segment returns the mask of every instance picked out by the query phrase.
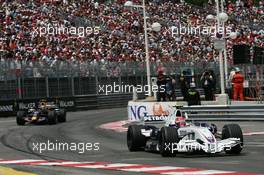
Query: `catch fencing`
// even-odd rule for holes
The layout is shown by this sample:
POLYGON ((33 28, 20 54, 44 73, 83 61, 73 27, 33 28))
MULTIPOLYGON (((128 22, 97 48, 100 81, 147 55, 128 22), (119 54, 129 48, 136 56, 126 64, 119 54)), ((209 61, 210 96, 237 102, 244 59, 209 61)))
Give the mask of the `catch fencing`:
MULTIPOLYGON (((147 84, 146 75, 146 67, 144 62, 101 62, 87 61, 83 62, 73 61, 56 61, 52 60, 46 61, 30 61, 24 60, 20 61, 9 59, 0 59, 0 100, 24 99, 39 98, 53 98, 68 97, 88 95, 105 95, 104 92, 100 92, 99 87, 116 84, 117 85, 141 85, 143 86, 147 84)), ((172 75, 176 80, 177 90, 179 87, 178 78, 183 70, 186 70, 190 77, 194 73, 194 79, 198 87, 201 87, 199 79, 203 71, 207 69, 217 70, 214 72, 218 78, 219 76, 217 63, 213 62, 182 63, 176 62, 156 63, 152 62, 151 65, 151 76, 157 76, 157 70, 162 68, 167 75, 172 75)))
MULTIPOLYGON (((47 99, 70 111, 80 110, 122 107, 127 106, 127 102, 132 99, 132 93, 124 92, 111 92, 108 94, 101 92, 99 87, 116 84, 117 85, 141 85, 143 86, 147 84, 146 75, 146 67, 144 62, 81 62, 55 61, 46 62, 34 61, 16 61, 9 59, 0 59, 0 116, 4 116, 15 115, 16 111, 25 109, 37 105, 40 99, 47 99)), ((201 74, 206 70, 214 70, 217 81, 219 78, 219 68, 217 63, 213 62, 207 63, 205 62, 189 63, 169 62, 163 63, 157 63, 151 62, 151 76, 157 76, 157 70, 162 68, 167 75, 172 75, 176 80, 176 97, 181 96, 178 78, 184 69, 190 77, 194 80, 200 93, 203 94, 200 81, 201 74)), ((251 69, 244 69, 249 86, 253 89, 248 88, 246 94, 254 94, 256 89, 256 77, 254 77, 254 72, 249 73, 251 69)), ((144 92, 138 94, 139 99, 143 99, 145 96, 144 92)), ((263 81, 261 81, 259 87, 263 87, 263 81)), ((219 87, 219 81, 218 81, 216 86, 219 87)), ((232 96, 230 92, 229 96, 232 96)), ((262 101, 262 99, 257 100, 262 101)))

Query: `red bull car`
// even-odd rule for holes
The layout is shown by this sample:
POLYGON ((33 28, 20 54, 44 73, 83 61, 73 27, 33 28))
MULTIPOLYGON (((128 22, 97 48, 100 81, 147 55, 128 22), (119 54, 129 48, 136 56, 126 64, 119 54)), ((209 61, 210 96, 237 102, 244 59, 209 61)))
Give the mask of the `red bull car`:
POLYGON ((18 111, 17 114, 16 119, 17 125, 24 125, 27 123, 37 124, 38 123, 47 123, 51 125, 53 124, 57 124, 57 122, 66 122, 66 111, 63 109, 58 108, 57 106, 53 104, 49 104, 46 102, 40 102, 38 107, 34 108, 30 108, 23 111, 18 111))

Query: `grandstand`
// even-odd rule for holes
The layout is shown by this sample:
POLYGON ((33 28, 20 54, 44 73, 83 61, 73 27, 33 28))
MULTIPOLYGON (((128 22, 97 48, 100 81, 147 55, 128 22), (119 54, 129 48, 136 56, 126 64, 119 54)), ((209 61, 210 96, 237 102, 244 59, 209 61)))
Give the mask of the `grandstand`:
MULTIPOLYGON (((130 10, 124 7, 124 0, 97 1, 93 0, 84 1, 66 0, 18 0, 10 1, 0 0, 0 60, 1 66, 0 75, 1 81, 13 80, 19 77, 25 78, 30 77, 64 77, 73 76, 88 77, 92 75, 97 75, 101 71, 109 77, 121 75, 120 71, 129 70, 135 74, 139 72, 145 72, 145 58, 144 41, 143 18, 140 10, 130 10), (48 27, 85 27, 90 29, 84 37, 70 33, 60 33, 40 35, 39 29, 48 27), (114 70, 117 66, 110 65, 117 65, 128 68, 114 70), (100 28, 99 32, 95 32, 95 27, 100 28), (133 63, 132 67, 126 66, 133 63)), ((201 69, 218 63, 217 51, 215 51, 211 36, 207 35, 198 36, 194 35, 186 35, 172 36, 170 28, 178 24, 189 26, 215 26, 214 22, 206 20, 206 15, 215 14, 212 0, 202 6, 193 5, 182 1, 174 1, 148 0, 146 8, 149 24, 158 21, 162 27, 160 32, 150 32, 149 39, 150 60, 152 64, 152 75, 155 75, 155 69, 162 65, 170 65, 168 73, 179 73, 179 62, 189 66, 202 65, 201 69)), ((264 1, 260 0, 257 5, 238 1, 226 1, 225 9, 230 17, 226 25, 239 35, 234 39, 229 38, 227 42, 228 51, 227 53, 228 63, 232 64, 232 45, 237 44, 247 44, 264 48, 264 1)), ((134 3, 141 3, 137 0, 134 0, 134 3)), ((4 85, 6 90, 9 86, 4 85)))

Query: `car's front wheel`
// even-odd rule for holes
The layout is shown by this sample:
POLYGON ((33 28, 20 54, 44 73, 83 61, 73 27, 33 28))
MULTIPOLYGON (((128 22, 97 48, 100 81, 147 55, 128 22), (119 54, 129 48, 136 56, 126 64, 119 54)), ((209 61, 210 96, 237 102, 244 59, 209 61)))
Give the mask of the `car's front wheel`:
POLYGON ((59 113, 58 120, 58 122, 66 122, 66 114, 67 114, 65 110, 63 109, 61 109, 59 113))
POLYGON ((140 125, 131 125, 128 127, 127 136, 127 144, 129 151, 138 151, 145 147, 146 143, 146 139, 144 135, 141 134, 141 129, 144 129, 144 126, 140 125))
POLYGON ((159 148, 160 146, 160 152, 163 157, 176 156, 176 154, 177 150, 174 148, 177 148, 177 145, 179 141, 178 134, 178 132, 176 128, 166 127, 162 127, 160 133, 160 143, 159 148))
POLYGON ((229 149, 226 149, 225 152, 229 154, 238 154, 242 151, 243 145, 243 134, 241 129, 239 125, 237 124, 227 124, 226 126, 225 124, 222 130, 222 139, 233 138, 239 138, 241 143, 229 149))
POLYGON ((18 111, 17 114, 16 119, 17 125, 25 125, 25 121, 26 122, 24 119, 25 115, 25 112, 23 111, 18 111))
POLYGON ((55 112, 56 111, 49 111, 48 114, 47 118, 48 116, 48 124, 52 125, 57 124, 57 116, 55 112))

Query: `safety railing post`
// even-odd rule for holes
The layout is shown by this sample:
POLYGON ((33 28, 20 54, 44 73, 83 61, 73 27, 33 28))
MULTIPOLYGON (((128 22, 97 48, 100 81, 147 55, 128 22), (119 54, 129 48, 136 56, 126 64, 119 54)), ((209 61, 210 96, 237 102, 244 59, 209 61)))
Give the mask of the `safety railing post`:
POLYGON ((21 79, 22 78, 18 77, 18 85, 17 83, 18 87, 17 86, 18 98, 21 99, 22 99, 22 90, 21 83, 21 79))
POLYGON ((98 87, 99 89, 98 85, 99 87, 98 76, 96 73, 95 77, 96 91, 97 96, 99 94, 99 90, 98 87))
POLYGON ((75 77, 71 76, 71 88, 72 96, 75 96, 75 91, 74 82, 74 78, 75 77))
POLYGON ((50 97, 49 90, 49 80, 48 76, 45 77, 46 91, 46 97, 49 98, 50 97))
POLYGON ((122 77, 121 73, 118 77, 118 79, 120 87, 122 86, 122 80, 121 75, 122 77))

